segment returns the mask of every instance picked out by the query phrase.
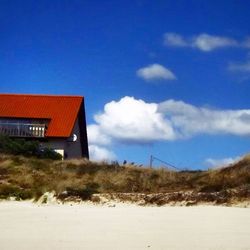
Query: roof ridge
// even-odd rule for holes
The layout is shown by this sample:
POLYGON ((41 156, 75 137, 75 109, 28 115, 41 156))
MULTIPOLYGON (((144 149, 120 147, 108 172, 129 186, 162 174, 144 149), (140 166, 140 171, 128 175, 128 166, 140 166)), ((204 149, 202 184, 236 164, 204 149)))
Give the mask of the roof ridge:
POLYGON ((63 95, 47 94, 21 94, 17 93, 19 94, 14 93, 16 94, 10 93, 0 93, 0 97, 1 95, 8 96, 25 96, 40 97, 67 97, 71 98, 73 97, 78 98, 82 98, 85 96, 75 95, 63 95))

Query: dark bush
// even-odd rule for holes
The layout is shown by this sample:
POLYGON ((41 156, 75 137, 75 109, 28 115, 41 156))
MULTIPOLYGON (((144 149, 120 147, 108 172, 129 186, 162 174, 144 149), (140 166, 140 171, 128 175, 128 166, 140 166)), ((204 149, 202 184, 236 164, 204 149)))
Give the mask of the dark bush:
POLYGON ((211 184, 209 185, 208 185, 201 187, 199 191, 202 192, 210 193, 211 192, 218 192, 224 189, 224 186, 221 184, 211 184))
POLYGON ((68 197, 78 197, 82 199, 80 200, 90 200, 93 194, 98 193, 99 184, 95 183, 90 183, 84 186, 86 187, 83 188, 74 188, 70 187, 66 188, 66 192, 64 192, 58 195, 58 198, 62 200, 66 199, 68 197))
POLYGON ((58 153, 56 152, 52 149, 44 147, 44 148, 38 150, 40 151, 38 151, 36 156, 39 158, 44 159, 60 160, 62 159, 62 156, 58 153))
POLYGON ((9 138, 8 136, 0 135, 0 153, 3 153, 17 155, 21 155, 29 157, 33 156, 44 159, 49 159, 58 160, 62 159, 61 155, 49 148, 45 147, 41 148, 38 141, 30 141, 23 139, 19 139, 9 138))
POLYGON ((32 193, 31 191, 22 189, 16 186, 8 185, 2 185, 0 188, 0 199, 5 199, 10 197, 14 197, 18 200, 22 200, 31 199, 32 197, 32 193))

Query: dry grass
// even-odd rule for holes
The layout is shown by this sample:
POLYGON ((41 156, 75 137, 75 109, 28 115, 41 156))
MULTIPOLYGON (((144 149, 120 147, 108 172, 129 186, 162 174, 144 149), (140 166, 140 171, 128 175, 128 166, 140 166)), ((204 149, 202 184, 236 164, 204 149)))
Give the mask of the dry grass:
POLYGON ((63 199, 69 195, 74 196, 78 196, 83 199, 87 199, 94 193, 143 193, 147 194, 154 193, 165 193, 185 191, 191 191, 207 193, 218 192, 234 188, 244 188, 249 191, 250 189, 250 156, 246 157, 234 165, 223 169, 204 171, 188 171, 176 172, 165 169, 154 169, 123 165, 91 162, 86 160, 73 160, 63 161, 41 160, 33 158, 27 158, 20 156, 16 156, 0 155, 0 198, 4 199, 14 195, 19 199, 39 198, 43 193, 48 192, 55 191, 58 196, 63 199))

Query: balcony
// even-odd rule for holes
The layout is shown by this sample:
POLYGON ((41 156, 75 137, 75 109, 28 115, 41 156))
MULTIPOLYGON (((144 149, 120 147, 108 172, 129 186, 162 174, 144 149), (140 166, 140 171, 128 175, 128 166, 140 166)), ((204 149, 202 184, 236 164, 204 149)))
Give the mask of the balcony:
POLYGON ((44 124, 33 124, 13 123, 0 123, 0 134, 6 135, 12 137, 20 137, 41 138, 45 137, 46 129, 46 125, 44 124))

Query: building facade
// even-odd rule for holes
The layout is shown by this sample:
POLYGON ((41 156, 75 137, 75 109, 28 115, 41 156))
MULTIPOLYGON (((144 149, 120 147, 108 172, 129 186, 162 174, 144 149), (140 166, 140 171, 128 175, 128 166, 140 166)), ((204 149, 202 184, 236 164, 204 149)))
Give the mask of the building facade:
POLYGON ((83 96, 66 96, 44 95, 33 95, 11 94, 0 94, 0 134, 7 135, 13 138, 23 138, 27 140, 36 140, 40 142, 41 147, 45 146, 50 148, 61 154, 64 159, 71 158, 81 158, 79 157, 89 158, 87 134, 84 101, 83 96))

